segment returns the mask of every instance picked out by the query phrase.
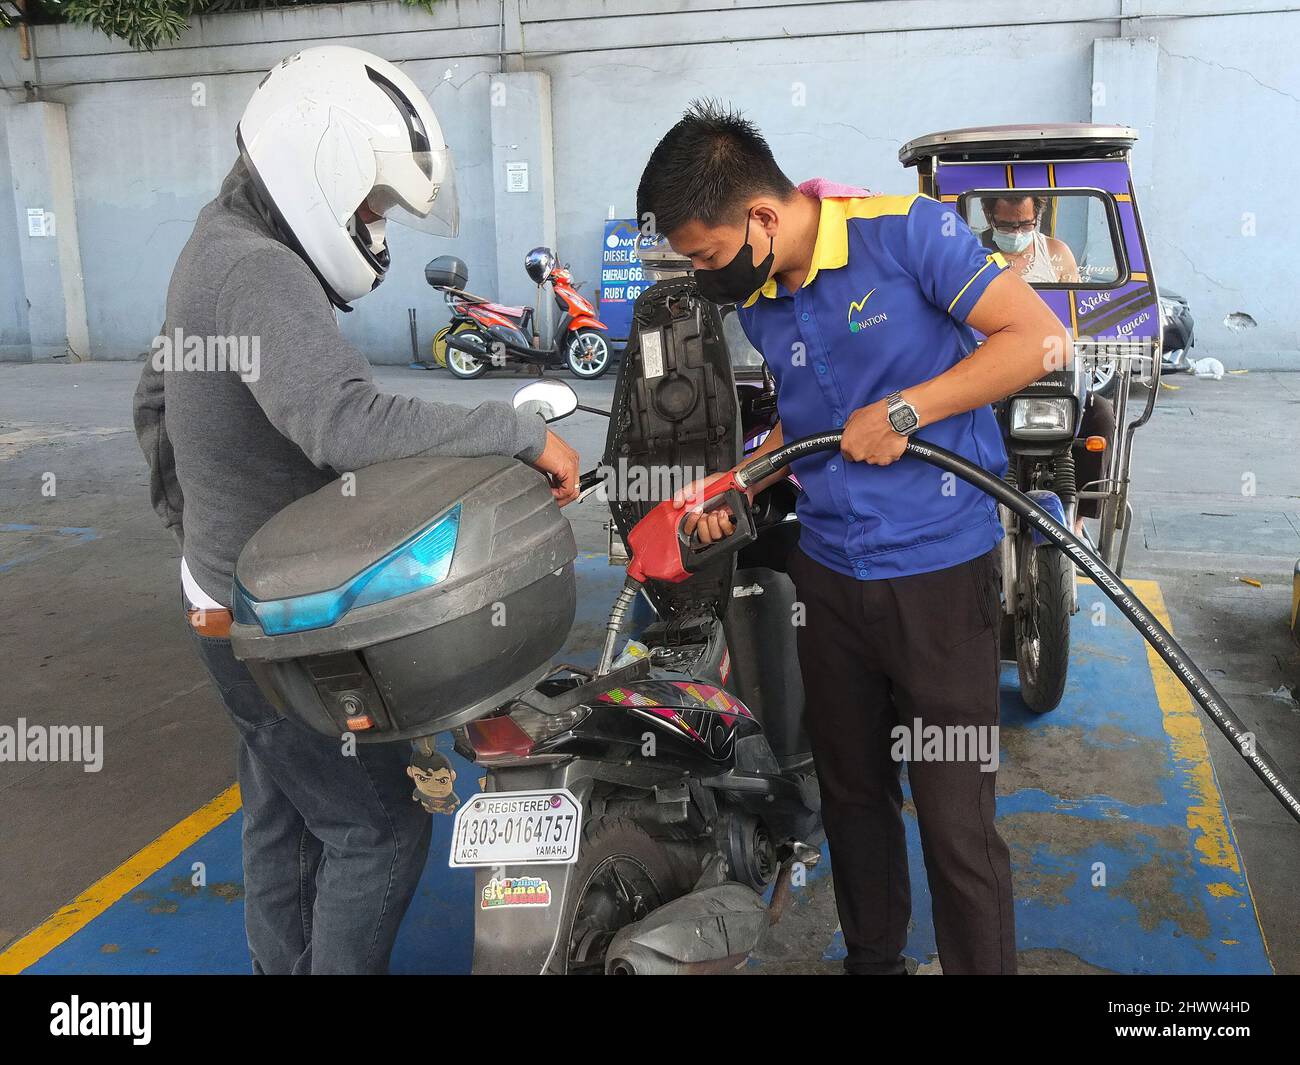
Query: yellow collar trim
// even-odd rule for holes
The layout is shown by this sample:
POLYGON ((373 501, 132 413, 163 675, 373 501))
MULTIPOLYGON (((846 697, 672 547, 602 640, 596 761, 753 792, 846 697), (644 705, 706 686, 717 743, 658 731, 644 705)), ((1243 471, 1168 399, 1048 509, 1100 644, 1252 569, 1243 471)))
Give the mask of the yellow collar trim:
MULTIPOLYGON (((828 197, 821 200, 818 230, 809 271, 800 288, 806 288, 813 281, 820 270, 841 268, 847 265, 849 252, 847 222, 848 218, 859 214, 858 204, 864 199, 877 199, 877 197, 861 198, 828 197)), ((749 297, 742 306, 749 308, 761 297, 777 298, 777 281, 770 276, 763 286, 749 297)))

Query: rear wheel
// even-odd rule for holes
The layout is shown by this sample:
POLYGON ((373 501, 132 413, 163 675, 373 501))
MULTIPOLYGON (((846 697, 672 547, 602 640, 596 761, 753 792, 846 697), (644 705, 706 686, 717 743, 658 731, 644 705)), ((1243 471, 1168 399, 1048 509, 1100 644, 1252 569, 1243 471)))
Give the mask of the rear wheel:
POLYGON ((432 351, 435 362, 438 366, 446 367, 449 348, 446 342, 448 335, 457 335, 475 330, 473 324, 467 321, 461 321, 451 325, 444 326, 435 333, 432 344, 432 351))
POLYGON ((1050 544, 1035 547, 1026 531, 1018 544, 1018 601, 1014 617, 1015 645, 1022 699, 1032 711, 1043 713, 1056 709, 1063 695, 1068 671, 1072 593, 1075 576, 1072 562, 1062 551, 1050 544))
POLYGON ((584 828, 582 847, 574 868, 561 924, 559 942, 565 945, 565 973, 603 975, 606 952, 617 931, 639 920, 680 894, 669 860, 662 848, 636 822, 623 818, 594 820, 584 828))
POLYGON ((611 361, 611 347, 607 336, 599 330, 584 328, 576 331, 571 334, 566 347, 566 361, 571 372, 577 377, 583 379, 594 379, 603 375, 609 368, 611 361))
MULTIPOLYGON (((490 364, 486 356, 480 359, 448 344, 447 349, 447 369, 455 376, 463 380, 470 380, 478 378, 486 374, 490 364)), ((463 332, 479 336, 471 326, 463 332)))

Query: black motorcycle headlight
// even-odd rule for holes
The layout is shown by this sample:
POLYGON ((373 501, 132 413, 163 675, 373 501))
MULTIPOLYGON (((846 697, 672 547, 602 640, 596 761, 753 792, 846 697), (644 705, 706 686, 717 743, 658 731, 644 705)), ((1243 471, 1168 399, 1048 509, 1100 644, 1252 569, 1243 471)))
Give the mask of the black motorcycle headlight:
POLYGON ((1040 442, 1063 441, 1071 439, 1074 434, 1074 398, 1069 396, 1059 397, 1044 397, 1022 396, 1011 399, 1009 426, 1010 436, 1015 439, 1040 442))

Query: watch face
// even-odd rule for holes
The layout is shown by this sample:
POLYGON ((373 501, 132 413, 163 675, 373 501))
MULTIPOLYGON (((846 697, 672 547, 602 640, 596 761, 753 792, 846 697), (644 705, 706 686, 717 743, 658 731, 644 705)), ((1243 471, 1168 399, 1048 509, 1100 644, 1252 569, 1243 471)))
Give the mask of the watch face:
POLYGON ((894 430, 900 433, 908 433, 916 427, 917 419, 912 409, 908 405, 889 412, 889 419, 894 430))

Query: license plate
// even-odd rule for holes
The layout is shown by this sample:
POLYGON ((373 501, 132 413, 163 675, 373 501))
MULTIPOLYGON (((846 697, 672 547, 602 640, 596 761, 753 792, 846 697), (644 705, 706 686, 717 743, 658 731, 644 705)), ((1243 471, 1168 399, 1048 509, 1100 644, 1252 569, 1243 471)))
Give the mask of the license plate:
POLYGON ((582 810, 578 800, 566 789, 476 794, 460 807, 455 818, 449 864, 452 868, 527 864, 568 864, 577 861, 582 810))

